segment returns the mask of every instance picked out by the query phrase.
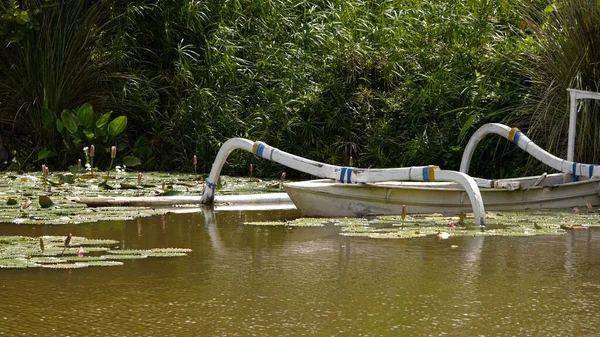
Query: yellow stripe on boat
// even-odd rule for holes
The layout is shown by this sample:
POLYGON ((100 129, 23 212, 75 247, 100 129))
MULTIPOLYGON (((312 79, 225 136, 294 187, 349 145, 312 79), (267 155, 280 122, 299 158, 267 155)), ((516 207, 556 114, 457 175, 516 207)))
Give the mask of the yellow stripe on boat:
POLYGON ((513 142, 514 138, 516 133, 519 132, 519 129, 515 127, 513 127, 509 132, 508 136, 508 140, 512 142, 513 142))
POLYGON ((428 169, 428 173, 429 181, 435 181, 435 177, 434 172, 435 171, 440 169, 439 166, 431 165, 430 165, 428 169))

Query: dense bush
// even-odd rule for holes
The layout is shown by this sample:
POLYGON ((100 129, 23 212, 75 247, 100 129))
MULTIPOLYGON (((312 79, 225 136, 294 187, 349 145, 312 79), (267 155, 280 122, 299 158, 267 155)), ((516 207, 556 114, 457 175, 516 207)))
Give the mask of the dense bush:
MULTIPOLYGON (((15 124, 15 130, 28 133, 45 101, 43 88, 62 89, 55 110, 73 109, 88 101, 99 111, 114 110, 117 115, 127 115, 130 150, 142 158, 143 169, 192 170, 192 155, 199 155, 200 170, 208 171, 220 144, 232 136, 261 140, 286 151, 323 162, 347 164, 352 156, 354 166, 372 167, 436 164, 449 169, 458 169, 462 149, 475 128, 485 122, 515 120, 515 116, 529 116, 529 110, 516 110, 533 97, 529 89, 541 90, 531 83, 531 75, 522 69, 522 61, 541 50, 530 42, 538 32, 525 27, 520 1, 336 0, 336 1, 268 0, 174 1, 108 0, 86 10, 71 22, 74 31, 87 31, 89 34, 64 48, 54 48, 53 39, 42 40, 47 49, 83 48, 76 54, 81 60, 70 69, 81 70, 85 85, 80 91, 64 90, 58 81, 32 86, 36 91, 22 98, 15 92, 0 96, 0 114, 5 129, 15 124)), ((31 24, 2 19, 1 38, 11 43, 0 54, 1 87, 19 87, 12 84, 15 66, 21 72, 28 66, 11 59, 14 48, 34 63, 44 64, 43 54, 29 52, 27 45, 41 43, 35 32, 57 30, 58 24, 48 19, 54 11, 72 9, 74 0, 56 0, 48 9, 48 1, 9 2, 0 8, 6 14, 10 8, 35 12, 31 24)), ((485 142, 472 171, 483 175, 520 173, 521 158, 499 174, 497 165, 501 157, 513 157, 512 151, 497 141, 485 142)), ((282 168, 245 154, 235 154, 227 166, 230 173, 246 174, 248 162, 258 166, 259 174, 272 174, 282 168)), ((40 130, 31 136, 45 143, 57 135, 40 130)), ((526 9, 547 7, 531 0, 526 9)), ((28 77, 43 76, 53 65, 28 77)))
MULTIPOLYGON (((569 112, 569 98, 566 88, 573 88, 600 92, 600 8, 597 0, 564 0, 540 9, 529 8, 524 12, 530 35, 523 42, 525 52, 522 59, 521 70, 531 84, 530 94, 526 97, 522 109, 526 114, 511 116, 516 123, 528 128, 532 137, 542 146, 562 158, 566 158, 567 150, 566 146, 568 130, 569 112)), ((579 104, 575 158, 577 162, 596 163, 600 162, 600 108, 599 101, 588 101, 579 104)))

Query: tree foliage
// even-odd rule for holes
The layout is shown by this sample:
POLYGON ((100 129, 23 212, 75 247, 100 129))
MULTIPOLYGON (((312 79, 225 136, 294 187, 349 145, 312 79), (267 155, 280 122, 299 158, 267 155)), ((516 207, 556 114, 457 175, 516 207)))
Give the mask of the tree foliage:
MULTIPOLYGON (((524 3, 516 0, 489 1, 345 0, 316 1, 296 0, 165 0, 160 2, 108 0, 82 14, 72 23, 74 31, 87 31, 86 39, 68 45, 81 60, 71 68, 81 70, 82 82, 101 84, 78 91, 61 90, 61 98, 51 100, 62 109, 73 109, 88 101, 97 109, 127 116, 131 151, 141 158, 145 169, 192 170, 192 155, 200 157, 199 170, 207 172, 220 145, 230 137, 243 137, 266 142, 285 151, 316 160, 347 165, 351 156, 356 167, 384 167, 435 164, 447 169, 458 169, 461 152, 470 134, 484 122, 516 120, 515 116, 530 116, 530 109, 522 109, 541 89, 519 61, 541 53, 539 33, 523 23, 528 21, 523 9, 547 8, 545 3, 535 0, 524 3)), ((10 58, 10 48, 30 57, 32 63, 43 64, 43 57, 23 48, 46 41, 35 36, 36 31, 57 31, 42 3, 31 0, 0 8, 7 15, 9 6, 22 19, 24 10, 34 9, 37 24, 21 23, 17 19, 1 22, 0 35, 12 42, 0 55, 21 73, 29 67, 10 58)), ((14 124, 24 130, 27 123, 16 125, 14 115, 28 115, 29 125, 35 122, 37 109, 24 110, 18 106, 43 106, 47 99, 40 87, 56 92, 61 83, 30 86, 38 91, 17 100, 17 93, 0 96, 0 113, 6 125, 14 124)), ((483 175, 498 170, 494 163, 512 152, 494 142, 487 142, 479 155, 482 162, 474 171, 483 175)), ((245 174, 250 161, 258 167, 257 173, 270 174, 282 168, 247 155, 235 153, 228 167, 232 173, 245 174)), ((54 0, 52 9, 70 11, 74 0, 54 0)), ((10 79, 0 80, 7 89, 18 74, 1 69, 10 79)), ((54 69, 51 63, 29 79, 54 69)), ((520 173, 515 163, 506 173, 520 173)), ((62 51, 48 39, 49 48, 62 51)), ((40 131, 40 138, 53 136, 40 131)))

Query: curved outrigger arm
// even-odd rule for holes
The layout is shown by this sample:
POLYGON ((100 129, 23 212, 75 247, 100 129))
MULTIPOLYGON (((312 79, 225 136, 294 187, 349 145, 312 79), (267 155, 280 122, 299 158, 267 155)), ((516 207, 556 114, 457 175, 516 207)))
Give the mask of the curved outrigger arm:
POLYGON ((502 136, 515 144, 541 162, 559 171, 572 174, 575 181, 580 177, 600 177, 600 165, 578 163, 562 159, 555 156, 542 149, 521 132, 518 128, 511 128, 503 124, 495 123, 489 123, 480 127, 471 137, 465 148, 462 158, 459 172, 468 173, 471 159, 475 149, 482 138, 487 135, 493 133, 502 136))
POLYGON ((382 169, 365 169, 332 165, 311 160, 285 152, 259 141, 254 142, 243 138, 233 138, 226 141, 221 147, 213 163, 201 200, 202 204, 209 204, 213 202, 218 179, 223 166, 229 154, 236 149, 241 149, 255 154, 262 158, 270 160, 302 172, 318 177, 332 179, 344 183, 367 183, 389 181, 443 181, 456 182, 464 188, 468 195, 474 212, 475 224, 480 225, 485 225, 485 212, 481 194, 474 179, 464 173, 453 171, 441 170, 436 166, 422 166, 382 169))

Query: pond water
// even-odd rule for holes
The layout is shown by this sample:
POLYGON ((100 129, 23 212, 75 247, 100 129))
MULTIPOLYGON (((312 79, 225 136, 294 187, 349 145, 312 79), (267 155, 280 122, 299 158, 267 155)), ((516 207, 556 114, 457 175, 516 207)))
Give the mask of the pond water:
POLYGON ((444 241, 434 237, 411 239, 379 239, 340 236, 338 227, 301 227, 249 226, 243 222, 294 219, 297 211, 254 212, 170 214, 129 221, 53 226, 0 225, 0 235, 65 235, 70 232, 77 236, 118 240, 122 247, 130 249, 177 247, 194 249, 188 256, 124 261, 124 266, 58 270, 36 268, 0 270, 0 335, 53 336, 283 336, 590 336, 600 334, 600 229, 570 230, 566 235, 522 237, 454 237, 444 241))

